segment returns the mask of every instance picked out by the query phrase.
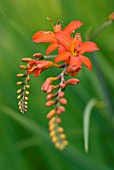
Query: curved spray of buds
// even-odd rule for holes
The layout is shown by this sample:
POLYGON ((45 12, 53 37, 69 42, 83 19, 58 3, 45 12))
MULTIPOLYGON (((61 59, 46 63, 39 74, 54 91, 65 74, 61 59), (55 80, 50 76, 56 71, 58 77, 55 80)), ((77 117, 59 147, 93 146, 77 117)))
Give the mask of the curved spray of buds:
POLYGON ((46 102, 46 106, 49 107, 54 106, 54 107, 47 115, 48 120, 49 118, 49 126, 50 136, 52 140, 52 141, 58 149, 62 150, 63 149, 67 146, 68 142, 66 139, 66 136, 64 132, 64 129, 60 126, 61 120, 59 117, 62 112, 65 112, 65 107, 63 106, 67 104, 67 100, 65 99, 64 94, 65 87, 69 84, 74 85, 72 84, 76 84, 80 81, 77 79, 70 79, 66 81, 65 78, 65 73, 67 66, 66 64, 64 67, 64 69, 61 73, 61 74, 56 77, 51 77, 47 78, 42 87, 42 90, 47 93, 47 98, 45 99, 49 100, 46 102), (56 81, 59 81, 59 84, 55 85, 51 84, 56 81), (53 91, 57 90, 56 91, 56 92, 53 91))
MULTIPOLYGON (((17 94, 19 94, 17 98, 18 99, 19 99, 18 105, 21 112, 23 113, 27 111, 28 99, 29 92, 28 89, 30 88, 30 84, 29 86, 28 82, 30 79, 30 78, 29 74, 20 74, 22 73, 15 75, 19 78, 25 78, 25 80, 17 82, 17 85, 20 86, 21 86, 21 88, 17 90, 17 94)), ((26 70, 27 68, 28 67, 24 65, 20 65, 20 67, 19 68, 23 70, 26 70)))

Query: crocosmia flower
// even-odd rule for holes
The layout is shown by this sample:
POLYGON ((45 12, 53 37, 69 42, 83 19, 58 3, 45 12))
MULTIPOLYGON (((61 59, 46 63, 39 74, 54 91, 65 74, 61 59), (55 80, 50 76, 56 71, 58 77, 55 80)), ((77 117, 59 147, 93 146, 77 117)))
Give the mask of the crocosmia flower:
POLYGON ((69 34, 69 35, 73 33, 73 31, 74 31, 79 28, 80 28, 80 27, 82 24, 82 22, 78 20, 74 20, 76 21, 73 21, 70 23, 62 30, 61 24, 59 24, 59 23, 54 26, 53 25, 54 32, 42 30, 43 31, 38 31, 38 32, 34 34, 32 38, 34 42, 38 43, 45 42, 49 42, 51 43, 47 49, 46 51, 46 55, 50 54, 54 49, 55 51, 55 49, 60 47, 61 49, 61 45, 58 41, 57 37, 55 37, 59 34, 57 33, 65 32, 69 34))
POLYGON ((72 38, 66 33, 64 32, 59 33, 57 36, 56 36, 60 43, 61 43, 62 47, 62 49, 60 53, 56 56, 55 61, 55 62, 59 62, 63 61, 69 65, 72 73, 75 73, 71 75, 76 75, 76 74, 81 68, 82 63, 90 70, 92 69, 92 65, 90 61, 87 57, 83 56, 84 53, 88 52, 92 52, 98 50, 99 50, 99 49, 95 43, 93 42, 87 41, 89 42, 82 42, 82 41, 81 37, 79 33, 76 33, 75 37, 73 38, 72 38))
POLYGON ((31 60, 28 64, 27 69, 27 73, 30 74, 34 74, 35 77, 39 76, 41 72, 42 72, 50 67, 54 66, 57 67, 59 66, 55 63, 50 61, 42 60, 37 61, 35 60, 31 60))

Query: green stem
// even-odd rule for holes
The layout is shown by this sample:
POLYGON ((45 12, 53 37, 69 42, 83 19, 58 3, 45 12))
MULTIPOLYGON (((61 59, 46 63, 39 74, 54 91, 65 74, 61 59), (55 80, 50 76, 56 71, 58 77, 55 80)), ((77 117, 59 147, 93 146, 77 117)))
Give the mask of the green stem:
POLYGON ((87 40, 91 40, 95 38, 100 32, 113 23, 113 20, 108 20, 104 22, 96 31, 91 34, 93 35, 90 35, 87 39, 87 40))
POLYGON ((51 55, 47 56, 43 56, 44 59, 55 58, 57 56, 55 55, 51 55))

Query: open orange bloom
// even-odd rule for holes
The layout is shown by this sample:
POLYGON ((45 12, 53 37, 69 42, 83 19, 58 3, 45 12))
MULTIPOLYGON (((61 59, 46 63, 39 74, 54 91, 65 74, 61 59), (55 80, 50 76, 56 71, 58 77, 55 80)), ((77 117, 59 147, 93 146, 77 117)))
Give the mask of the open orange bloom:
POLYGON ((44 42, 49 42, 51 43, 47 49, 46 51, 46 55, 50 54, 51 52, 57 48, 59 49, 59 46, 61 51, 61 47, 58 41, 57 37, 58 33, 65 32, 69 34, 69 35, 73 33, 73 31, 74 31, 79 28, 80 28, 80 27, 82 24, 82 22, 78 20, 74 20, 76 21, 73 21, 66 26, 62 31, 62 29, 60 24, 58 24, 54 26, 53 25, 54 31, 54 33, 50 31, 44 31, 46 30, 39 31, 33 35, 32 40, 37 43, 44 42))
POLYGON ((31 60, 28 64, 27 69, 27 73, 30 74, 34 74, 35 77, 39 76, 41 72, 42 72, 50 67, 55 66, 56 67, 60 66, 59 65, 55 63, 50 61, 42 60, 37 61, 35 60, 31 60))
POLYGON ((81 68, 82 63, 90 70, 92 69, 92 65, 89 59, 86 57, 81 54, 83 54, 87 52, 92 52, 98 50, 99 50, 99 49, 95 43, 93 42, 89 42, 91 41, 85 42, 83 44, 81 37, 79 33, 76 33, 75 37, 73 38, 70 37, 67 33, 63 32, 62 32, 57 35, 57 39, 58 39, 62 46, 60 53, 56 56, 55 61, 55 62, 59 62, 63 61, 69 65, 69 69, 68 67, 69 73, 72 72, 73 74, 71 75, 76 75, 77 73, 81 68))

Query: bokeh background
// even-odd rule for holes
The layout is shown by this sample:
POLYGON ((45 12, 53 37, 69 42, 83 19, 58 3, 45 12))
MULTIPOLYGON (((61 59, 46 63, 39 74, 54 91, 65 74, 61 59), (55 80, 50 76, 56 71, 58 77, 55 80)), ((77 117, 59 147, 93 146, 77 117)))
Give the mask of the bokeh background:
POLYGON ((55 24, 59 19, 64 20, 63 27, 73 20, 79 19, 85 24, 78 30, 85 41, 85 34, 90 27, 93 33, 106 19, 109 14, 114 11, 114 0, 47 0, 0 0, 0 170, 71 170, 110 170, 114 169, 114 104, 113 106, 114 98, 114 24, 112 24, 101 32, 94 40, 100 48, 100 51, 88 56, 93 64, 93 71, 88 71, 84 66, 82 71, 77 76, 81 81, 79 85, 75 87, 70 87, 66 89, 66 97, 68 100, 68 104, 66 107, 66 112, 61 116, 63 125, 65 129, 69 143, 69 145, 65 151, 61 152, 55 149, 48 136, 48 121, 46 117, 48 110, 45 106, 46 96, 40 89, 42 84, 46 77, 52 74, 56 76, 60 71, 55 72, 53 68, 41 74, 39 78, 32 78, 30 84, 31 86, 29 98, 29 108, 27 113, 23 115, 19 112, 17 104, 16 93, 17 89, 16 84, 17 79, 15 75, 20 72, 19 65, 22 64, 21 58, 26 57, 31 57, 36 52, 40 52, 44 53, 47 46, 46 44, 36 44, 32 42, 31 38, 34 33, 39 30, 52 30, 52 26, 46 18, 51 17, 55 24), (94 98, 98 101, 102 101, 106 103, 105 108, 93 108, 90 121, 89 148, 88 154, 86 154, 84 149, 83 128, 83 113, 89 102, 94 98))

